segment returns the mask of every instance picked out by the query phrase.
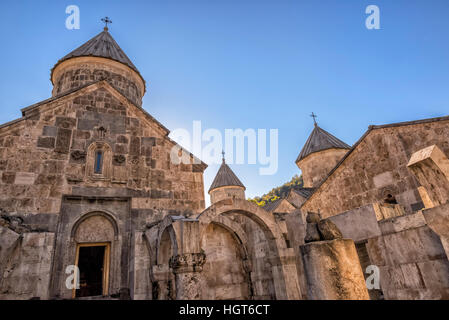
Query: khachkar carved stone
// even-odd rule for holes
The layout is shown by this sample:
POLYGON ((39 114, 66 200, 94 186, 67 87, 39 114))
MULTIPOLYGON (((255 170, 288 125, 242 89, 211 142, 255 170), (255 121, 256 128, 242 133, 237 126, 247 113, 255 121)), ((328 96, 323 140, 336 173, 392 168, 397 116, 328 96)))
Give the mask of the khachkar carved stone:
POLYGON ((300 247, 307 283, 308 298, 312 300, 369 300, 369 297, 363 273, 355 246, 354 241, 350 239, 344 239, 338 227, 328 219, 321 220, 317 214, 309 213, 307 217, 306 244, 300 247))
POLYGON ((202 298, 202 280, 201 273, 207 256, 203 253, 188 253, 175 256, 170 259, 170 266, 175 274, 176 278, 176 300, 197 300, 202 298))

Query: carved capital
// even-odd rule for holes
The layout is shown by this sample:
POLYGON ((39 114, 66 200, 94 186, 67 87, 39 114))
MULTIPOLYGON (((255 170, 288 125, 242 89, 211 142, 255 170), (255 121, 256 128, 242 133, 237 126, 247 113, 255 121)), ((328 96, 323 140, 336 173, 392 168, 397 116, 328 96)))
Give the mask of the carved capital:
POLYGON ((201 272, 203 266, 206 261, 206 257, 205 253, 188 253, 180 255, 173 256, 170 260, 170 266, 173 270, 174 273, 201 272))

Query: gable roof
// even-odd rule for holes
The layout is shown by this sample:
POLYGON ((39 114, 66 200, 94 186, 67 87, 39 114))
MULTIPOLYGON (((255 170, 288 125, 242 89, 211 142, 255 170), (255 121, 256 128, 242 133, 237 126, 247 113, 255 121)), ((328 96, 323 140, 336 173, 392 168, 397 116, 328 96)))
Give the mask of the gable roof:
POLYGON ((222 164, 219 169, 210 187, 209 192, 217 188, 227 186, 237 186, 242 187, 246 189, 245 187, 228 165, 226 164, 224 160, 223 160, 222 164))
POLYGON ((168 129, 141 107, 136 106, 134 103, 116 89, 115 87, 105 80, 99 80, 92 83, 89 83, 77 88, 68 91, 44 100, 29 106, 21 109, 22 117, 0 125, 0 129, 5 128, 14 124, 28 119, 33 116, 35 110, 39 112, 39 107, 44 106, 49 103, 53 102, 76 93, 76 92, 84 90, 89 90, 88 87, 98 86, 108 88, 114 94, 118 95, 122 99, 127 101, 125 102, 135 107, 135 110, 142 113, 145 118, 154 123, 162 130, 164 136, 167 140, 175 145, 178 145, 180 149, 185 151, 188 154, 195 159, 194 165, 201 167, 203 171, 207 168, 207 164, 206 164, 190 152, 184 148, 179 145, 173 140, 168 136, 170 132, 168 129))
POLYGON ((321 128, 316 124, 313 130, 297 158, 296 161, 297 162, 303 159, 312 153, 334 148, 346 149, 350 149, 351 147, 345 143, 328 132, 321 128))
POLYGON ((308 199, 311 195, 314 192, 315 188, 304 188, 300 187, 302 188, 292 188, 291 190, 302 197, 308 199))
MULTIPOLYGON (((449 116, 445 116, 441 117, 438 117, 419 120, 402 122, 380 125, 370 125, 367 130, 360 138, 342 158, 336 165, 318 185, 313 191, 309 198, 313 196, 315 192, 320 189, 320 188, 329 178, 352 153, 363 140, 368 136, 371 131, 378 129, 398 127, 411 125, 428 123, 430 122, 447 121, 449 120, 449 116)), ((302 207, 308 202, 308 198, 301 206, 302 207)))
POLYGON ((286 200, 283 198, 281 198, 274 201, 270 202, 269 202, 263 206, 263 210, 264 209, 267 211, 271 212, 273 211, 281 204, 282 200, 286 200))
POLYGON ((286 198, 281 198, 274 201, 270 202, 269 202, 264 206, 262 208, 267 211, 269 212, 273 212, 281 205, 283 201, 285 201, 291 206, 294 208, 296 208, 297 207, 286 198))

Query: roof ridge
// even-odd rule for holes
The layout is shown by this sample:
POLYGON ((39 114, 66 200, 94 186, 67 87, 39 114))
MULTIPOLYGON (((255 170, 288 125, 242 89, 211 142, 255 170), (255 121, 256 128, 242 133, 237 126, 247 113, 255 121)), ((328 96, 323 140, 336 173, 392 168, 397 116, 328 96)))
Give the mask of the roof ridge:
POLYGON ((315 126, 303 147, 301 151, 296 160, 297 162, 303 159, 309 155, 313 153, 333 148, 350 149, 351 147, 347 144, 333 135, 328 132, 317 125, 315 126))
POLYGON ((217 188, 227 186, 237 186, 242 187, 246 189, 242 182, 239 179, 228 165, 223 161, 209 189, 209 192, 217 188))
POLYGON ((121 48, 112 36, 107 30, 103 30, 98 34, 87 41, 66 55, 57 62, 53 68, 52 71, 62 62, 71 58, 87 56, 92 56, 105 58, 113 60, 121 63, 126 65, 135 71, 140 75, 139 71, 126 54, 121 48))

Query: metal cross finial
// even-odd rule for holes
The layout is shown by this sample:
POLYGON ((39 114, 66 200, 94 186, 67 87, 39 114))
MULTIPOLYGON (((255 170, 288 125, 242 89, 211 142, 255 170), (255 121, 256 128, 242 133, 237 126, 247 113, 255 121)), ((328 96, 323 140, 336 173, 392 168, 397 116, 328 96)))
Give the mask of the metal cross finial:
POLYGON ((225 153, 223 149, 222 152, 222 162, 225 163, 225 153))
POLYGON ((316 118, 319 117, 312 112, 312 114, 310 115, 313 119, 315 127, 317 125, 316 118))
POLYGON ((106 16, 106 17, 101 19, 101 21, 105 23, 105 27, 104 30, 106 31, 108 30, 108 26, 107 25, 111 23, 112 23, 112 19, 111 21, 110 18, 106 16))

